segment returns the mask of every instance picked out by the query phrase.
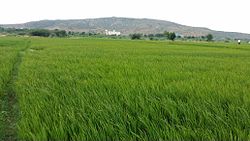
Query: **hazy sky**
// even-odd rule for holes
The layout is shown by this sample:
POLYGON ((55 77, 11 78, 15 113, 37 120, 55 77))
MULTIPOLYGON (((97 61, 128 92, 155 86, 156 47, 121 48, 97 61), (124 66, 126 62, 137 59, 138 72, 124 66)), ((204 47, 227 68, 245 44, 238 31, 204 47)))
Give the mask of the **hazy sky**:
POLYGON ((250 33, 250 0, 0 0, 0 24, 17 23, 47 19, 80 19, 89 18, 110 17, 114 16, 119 17, 146 18, 160 19, 174 22, 186 25, 202 27, 207 27, 214 30, 231 31, 247 33, 250 33))

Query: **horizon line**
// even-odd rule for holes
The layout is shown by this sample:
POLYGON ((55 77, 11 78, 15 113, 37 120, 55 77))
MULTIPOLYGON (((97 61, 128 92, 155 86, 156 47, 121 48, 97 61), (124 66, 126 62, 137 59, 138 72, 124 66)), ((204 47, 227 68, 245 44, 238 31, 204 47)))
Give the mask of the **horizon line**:
POLYGON ((146 18, 142 18, 130 17, 126 17, 112 16, 108 17, 110 16, 105 17, 107 16, 104 17, 100 17, 86 18, 74 18, 70 19, 72 18, 58 19, 46 19, 34 20, 23 22, 12 23, 2 24, 0 22, 0 26, 5 25, 15 25, 24 24, 32 22, 47 21, 61 21, 78 20, 90 20, 99 19, 112 18, 116 18, 131 19, 144 20, 142 19, 151 20, 155 20, 169 22, 183 26, 186 26, 196 28, 203 28, 214 31, 221 32, 238 33, 245 34, 249 34, 250 36, 250 33, 246 33, 239 31, 240 32, 235 31, 231 31, 215 30, 208 27, 197 26, 187 25, 171 21, 163 19, 146 18))

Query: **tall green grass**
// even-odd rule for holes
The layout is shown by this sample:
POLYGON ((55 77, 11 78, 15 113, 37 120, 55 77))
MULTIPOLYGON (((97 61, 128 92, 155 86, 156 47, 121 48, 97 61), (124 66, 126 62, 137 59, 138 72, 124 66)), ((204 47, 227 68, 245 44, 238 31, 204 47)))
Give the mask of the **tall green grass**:
POLYGON ((0 38, 0 141, 2 138, 4 128, 4 124, 6 124, 6 119, 4 119, 4 117, 7 112, 4 108, 5 104, 6 104, 3 97, 6 92, 5 88, 7 87, 7 84, 10 79, 11 79, 11 72, 14 64, 16 60, 17 55, 19 51, 19 50, 23 48, 25 44, 25 39, 19 38, 0 38))
POLYGON ((8 83, 6 82, 9 78, 10 72, 13 66, 18 50, 23 46, 24 42, 23 43, 22 39, 4 38, 0 38, 0 73, 0 91, 2 95, 3 91, 4 84, 8 83))
POLYGON ((177 140, 189 139, 200 140, 250 140, 250 48, 247 44, 239 46, 234 44, 214 43, 172 42, 136 41, 95 39, 56 39, 34 38, 30 48, 26 54, 20 69, 18 81, 16 83, 21 114, 21 118, 18 124, 18 131, 20 140, 143 140, 166 140, 170 139, 177 140))

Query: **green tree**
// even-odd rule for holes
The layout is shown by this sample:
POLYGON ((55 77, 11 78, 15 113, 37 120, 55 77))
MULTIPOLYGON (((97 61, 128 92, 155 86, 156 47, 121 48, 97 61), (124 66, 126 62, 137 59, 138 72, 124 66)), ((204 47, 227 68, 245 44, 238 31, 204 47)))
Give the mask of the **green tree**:
POLYGON ((165 31, 164 34, 167 38, 169 40, 170 40, 174 41, 176 37, 176 34, 173 32, 169 32, 165 31))
POLYGON ((0 32, 3 32, 4 30, 4 28, 2 27, 0 27, 0 32))
POLYGON ((67 36, 67 32, 65 30, 61 30, 55 29, 54 32, 55 33, 57 37, 66 37, 67 36))
POLYGON ((170 32, 169 39, 173 41, 174 41, 176 37, 176 35, 173 31, 171 34, 170 32))
POLYGON ((41 29, 37 29, 30 32, 31 37, 32 36, 36 36, 49 37, 51 33, 49 30, 41 29))
POLYGON ((135 34, 131 34, 130 36, 132 40, 134 40, 139 39, 137 40, 141 39, 142 35, 143 34, 136 33, 135 34))
POLYGON ((212 41, 213 39, 213 35, 212 34, 208 34, 206 37, 207 41, 212 41))

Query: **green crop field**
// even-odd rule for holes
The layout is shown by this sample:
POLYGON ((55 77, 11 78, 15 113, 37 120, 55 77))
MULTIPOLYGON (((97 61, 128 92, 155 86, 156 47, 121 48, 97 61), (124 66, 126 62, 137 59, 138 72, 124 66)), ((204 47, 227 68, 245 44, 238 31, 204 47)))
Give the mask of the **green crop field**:
MULTIPOLYGON (((84 38, 80 39, 38 38, 15 38, 6 37, 0 39, 0 94, 5 96, 4 91, 8 90, 7 81, 14 81, 12 85, 18 105, 16 117, 16 137, 21 140, 203 140, 250 140, 250 45, 246 44, 239 45, 231 43, 219 43, 167 41, 138 41, 84 38), (13 79, 13 70, 18 71, 13 79)), ((6 125, 3 109, 0 114, 1 122, 0 129, 2 135, 7 134, 1 125, 6 125)), ((6 101, 2 95, 1 105, 6 105, 6 101)))
POLYGON ((15 124, 17 120, 16 120, 18 116, 17 112, 18 112, 17 108, 18 106, 14 93, 14 81, 16 80, 17 74, 18 73, 17 66, 21 63, 17 63, 21 61, 19 59, 20 54, 19 54, 27 45, 28 40, 21 39, 7 38, 0 38, 0 140, 4 140, 15 139, 13 138, 8 138, 11 136, 16 136, 17 133, 15 124))

